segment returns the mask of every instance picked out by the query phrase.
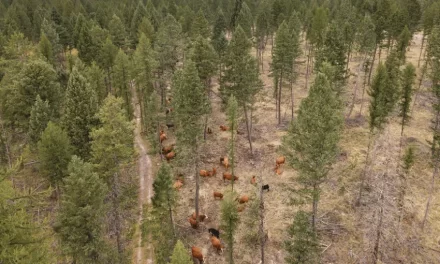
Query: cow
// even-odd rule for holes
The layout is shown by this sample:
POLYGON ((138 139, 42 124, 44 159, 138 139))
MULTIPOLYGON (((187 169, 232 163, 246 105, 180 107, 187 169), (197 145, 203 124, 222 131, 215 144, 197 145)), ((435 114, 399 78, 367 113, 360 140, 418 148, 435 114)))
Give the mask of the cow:
POLYGON ((209 126, 207 129, 207 133, 210 134, 212 134, 212 130, 209 126))
POLYGON ((247 203, 249 201, 249 197, 246 195, 244 195, 239 198, 237 198, 238 202, 241 204, 247 203))
POLYGON ((206 170, 200 170, 199 175, 203 177, 207 177, 210 176, 211 172, 210 174, 210 171, 206 170))
POLYGON ((215 167, 213 167, 211 173, 210 177, 211 176, 215 176, 217 172, 215 167))
POLYGON ((280 165, 285 163, 285 157, 283 156, 281 156, 277 158, 276 161, 276 166, 279 167, 280 165))
POLYGON ((218 253, 219 249, 222 253, 223 251, 223 247, 220 240, 215 236, 211 236, 211 241, 212 245, 217 251, 218 253))
POLYGON ((214 191, 213 193, 214 199, 218 198, 222 199, 223 198, 223 194, 219 192, 214 191))
POLYGON ((196 259, 198 259, 200 264, 203 264, 205 259, 204 258, 203 253, 202 255, 202 250, 199 248, 194 246, 193 245, 191 249, 192 253, 192 257, 196 259))
POLYGON ((229 166, 228 157, 221 157, 220 160, 220 164, 223 165, 227 170, 229 166))
POLYGON ((164 154, 167 154, 173 150, 174 146, 174 144, 168 146, 164 146, 162 149, 162 153, 164 154))
POLYGON ((254 176, 252 176, 251 180, 251 184, 255 185, 256 183, 256 177, 254 176))
POLYGON ((283 172, 279 167, 281 166, 277 165, 274 169, 274 171, 275 171, 277 175, 281 175, 283 172))
POLYGON ((208 231, 211 235, 216 237, 219 238, 220 234, 219 230, 213 228, 209 228, 208 231))
POLYGON ((176 155, 177 154, 173 151, 171 151, 171 152, 165 155, 166 160, 169 161, 175 157, 176 155))
POLYGON ((191 217, 189 217, 188 220, 192 228, 197 229, 198 225, 198 222, 194 219, 191 217))
POLYGON ((174 188, 178 190, 181 190, 179 189, 183 186, 183 182, 180 180, 176 180, 174 184, 174 188))
POLYGON ((229 127, 222 125, 220 125, 221 132, 222 131, 228 131, 229 129, 229 127))
POLYGON ((166 112, 166 116, 167 115, 173 111, 173 108, 167 108, 165 114, 166 112))
POLYGON ((161 144, 165 139, 166 141, 167 137, 165 133, 161 133, 159 137, 160 141, 161 144))
POLYGON ((266 190, 269 191, 269 184, 266 184, 262 186, 262 190, 266 190))
MULTIPOLYGON (((226 179, 228 180, 232 180, 232 175, 232 174, 228 172, 224 172, 223 175, 223 177, 224 183, 226 179)), ((237 181, 238 179, 238 177, 237 176, 233 176, 234 177, 234 181, 237 181)))
MULTIPOLYGON (((205 214, 199 214, 199 221, 202 222, 206 219, 208 219, 208 216, 205 214)), ((191 217, 193 220, 196 220, 196 213, 194 212, 191 217)))

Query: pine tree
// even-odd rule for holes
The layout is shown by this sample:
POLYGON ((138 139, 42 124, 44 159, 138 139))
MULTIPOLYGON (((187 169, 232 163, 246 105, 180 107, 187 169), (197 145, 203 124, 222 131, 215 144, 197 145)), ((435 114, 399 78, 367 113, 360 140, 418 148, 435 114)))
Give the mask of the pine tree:
POLYGON ((399 98, 401 87, 401 73, 399 68, 401 64, 401 60, 399 60, 399 54, 397 50, 393 49, 386 59, 385 64, 386 69, 388 73, 388 77, 389 81, 387 86, 385 86, 383 91, 385 94, 384 96, 386 101, 385 108, 385 112, 386 111, 385 115, 389 115, 393 111, 396 104, 399 98))
MULTIPOLYGON (((232 175, 236 175, 234 174, 235 164, 235 139, 236 141, 235 131, 237 130, 238 124, 238 104, 234 96, 232 95, 231 95, 228 101, 227 109, 228 125, 230 129, 231 133, 230 143, 229 148, 229 155, 228 155, 230 160, 231 168, 232 175)), ((235 179, 232 179, 232 189, 233 191, 234 183, 235 179)))
POLYGON ((193 262, 187 252, 183 244, 180 240, 178 240, 175 245, 172 256, 171 257, 171 262, 168 264, 192 264, 193 262))
POLYGON ((123 229, 121 215, 122 210, 121 199, 121 177, 120 172, 127 163, 131 162, 134 154, 133 143, 133 125, 128 119, 123 106, 123 100, 119 98, 115 98, 113 95, 109 95, 104 101, 97 115, 99 119, 101 126, 91 131, 92 144, 91 146, 92 152, 92 158, 91 160, 100 176, 104 179, 110 191, 109 197, 111 205, 110 213, 113 218, 111 229, 115 231, 117 251, 118 253, 117 259, 122 262, 124 258, 124 245, 122 233, 123 229))
POLYGON ((116 56, 118 53, 118 49, 112 42, 110 38, 107 38, 105 42, 101 48, 99 52, 99 58, 98 63, 101 68, 106 72, 106 80, 105 80, 107 87, 107 92, 112 92, 114 88, 113 89, 114 83, 113 85, 112 78, 113 68, 116 56))
POLYGON ((256 19, 255 32, 256 43, 257 53, 257 57, 262 70, 263 72, 263 56, 264 52, 267 42, 267 40, 271 32, 270 17, 270 10, 268 7, 268 2, 266 1, 261 4, 261 6, 259 9, 258 14, 256 19))
POLYGON ((412 38, 412 35, 407 26, 405 26, 398 38, 396 49, 398 53, 398 56, 401 62, 401 64, 404 64, 405 63, 406 55, 406 50, 409 45, 412 38))
MULTIPOLYGON (((138 36, 138 32, 139 26, 142 21, 146 16, 147 12, 143 3, 143 1, 138 1, 138 4, 134 13, 131 20, 130 27, 130 34, 132 39, 135 40, 136 40, 138 36)), ((137 41, 134 42, 137 43, 137 41)))
POLYGON ((38 153, 40 164, 39 168, 42 175, 49 180, 52 185, 57 186, 61 183, 63 179, 67 174, 67 167, 72 155, 72 149, 68 135, 63 129, 50 121, 41 136, 41 139, 38 143, 38 153))
POLYGON ((42 100, 48 101, 52 112, 56 118, 58 116, 61 97, 61 92, 59 84, 57 81, 57 76, 52 66, 45 62, 40 60, 36 60, 28 63, 23 67, 15 84, 15 88, 18 93, 17 97, 12 99, 14 100, 15 116, 17 122, 27 129, 30 115, 31 109, 34 104, 37 95, 39 95, 42 100))
POLYGON ((201 9, 200 8, 195 17, 191 27, 191 35, 193 39, 197 38, 199 35, 206 39, 211 35, 211 31, 209 23, 205 17, 201 9))
POLYGON ((402 74, 402 92, 400 100, 400 106, 401 126, 402 126, 401 131, 401 135, 403 135, 403 131, 406 124, 407 125, 409 121, 410 117, 410 106, 412 98, 413 92, 413 85, 415 80, 416 72, 415 67, 410 63, 408 64, 407 64, 402 74))
POLYGON ((175 239, 175 233, 173 215, 173 210, 176 200, 176 195, 173 186, 173 182, 171 168, 166 163, 162 163, 156 176, 153 185, 154 195, 152 199, 153 208, 152 215, 153 219, 151 221, 155 222, 156 227, 153 233, 153 238, 155 246, 155 258, 158 263, 167 263, 168 258, 172 253, 172 249, 175 239))
POLYGON ((56 29, 56 26, 53 21, 47 20, 48 19, 43 19, 43 21, 41 25, 41 32, 40 39, 44 38, 42 36, 44 35, 50 43, 50 47, 52 48, 52 54, 54 58, 56 58, 60 52, 64 51, 63 50, 62 46, 60 44, 60 40, 59 35, 56 29))
POLYGON ((114 94, 118 97, 123 98, 124 102, 124 107, 128 114, 130 120, 133 116, 133 110, 131 106, 131 99, 130 82, 131 78, 130 73, 130 62, 128 57, 123 50, 120 49, 115 58, 113 70, 113 75, 112 80, 115 90, 114 94))
POLYGON ((240 12, 237 19, 237 24, 238 26, 239 24, 246 34, 246 35, 248 38, 252 37, 253 22, 253 18, 252 13, 249 7, 246 3, 247 2, 243 2, 241 7, 240 12))
POLYGON ((66 93, 62 121, 63 126, 70 138, 70 140, 75 148, 75 154, 84 159, 90 158, 90 132, 97 123, 95 117, 98 107, 96 95, 83 75, 79 71, 78 66, 75 66, 69 78, 66 93))
POLYGON ((195 64, 198 72, 199 78, 204 84, 204 85, 209 91, 210 87, 211 79, 214 75, 217 69, 217 55, 214 49, 207 39, 203 38, 202 36, 198 36, 194 42, 190 58, 195 64))
POLYGON ((309 219, 310 215, 303 211, 298 211, 295 215, 292 225, 290 225, 288 231, 289 235, 289 239, 285 241, 284 245, 288 253, 285 259, 286 263, 291 264, 298 264, 317 263, 319 259, 319 255, 318 250, 319 250, 317 234, 310 223, 309 219))
POLYGON ((107 88, 105 84, 105 74, 103 70, 94 62, 88 67, 87 68, 85 74, 87 81, 90 85, 90 89, 97 95, 97 99, 98 105, 101 105, 104 100, 107 96, 108 92, 107 88))
POLYGON ((212 35, 211 38, 211 43, 214 48, 216 51, 220 59, 219 63, 221 64, 221 59, 226 51, 228 41, 227 40, 225 36, 226 29, 226 21, 223 12, 222 13, 221 10, 218 13, 217 19, 215 22, 212 35))
POLYGON ((126 42, 126 35, 127 35, 124 24, 118 16, 114 14, 111 19, 108 27, 110 35, 111 35, 112 41, 118 48, 122 48, 126 42))
POLYGON ((233 264, 234 262, 233 258, 234 248, 234 236, 239 224, 239 218, 237 204, 234 198, 238 195, 234 192, 227 192, 221 204, 221 229, 224 230, 224 235, 228 248, 227 247, 228 257, 228 263, 233 264))
POLYGON ((148 101, 153 93, 154 89, 153 85, 154 79, 153 71, 157 65, 154 56, 154 54, 149 41, 145 34, 141 33, 137 47, 134 56, 134 77, 136 81, 135 85, 139 95, 139 101, 141 108, 141 117, 142 123, 145 129, 151 133, 152 131, 150 127, 151 123, 147 125, 146 119, 153 113, 147 112, 148 105, 148 101))
POLYGON ((39 44, 39 51, 43 57, 48 63, 52 64, 54 60, 53 55, 52 47, 50 41, 49 41, 44 33, 42 33, 39 44))
POLYGON ((138 30, 138 34, 139 40, 140 42, 140 37, 141 37, 143 33, 153 44, 155 40, 155 30, 149 18, 148 17, 144 17, 139 25, 138 30))
POLYGON ((50 120, 51 115, 48 101, 43 101, 38 94, 34 106, 32 107, 29 122, 29 127, 28 134, 29 142, 33 148, 35 147, 47 125, 50 120))
POLYGON ((317 215, 319 198, 321 190, 320 184, 325 181, 331 166, 335 159, 338 152, 338 144, 342 128, 342 121, 340 100, 336 96, 324 74, 318 73, 307 98, 303 99, 299 108, 298 115, 290 127, 287 135, 283 140, 283 145, 290 165, 299 171, 299 175, 298 182, 303 186, 305 198, 309 198, 313 201, 312 222, 313 229, 315 228, 317 215))
POLYGON ((80 28, 75 28, 76 32, 79 32, 78 35, 76 46, 78 50, 78 54, 79 58, 87 64, 91 63, 95 58, 96 54, 97 55, 93 49, 94 46, 93 43, 91 31, 91 26, 89 22, 85 21, 81 23, 80 28))
POLYGON ((11 177, 18 172, 18 163, 11 168, 7 170, 0 169, 0 217, 1 221, 0 230, 0 260, 4 263, 33 263, 38 264, 53 263, 54 259, 50 249, 49 241, 46 239, 48 235, 44 228, 44 224, 37 220, 32 214, 32 208, 35 207, 35 200, 39 198, 32 194, 19 192, 14 186, 11 177))
POLYGON ((177 142, 179 145, 179 155, 182 161, 188 160, 187 164, 191 164, 196 178, 196 187, 195 210, 197 217, 199 212, 198 204, 199 200, 199 175, 198 166, 199 156, 193 154, 199 152, 200 141, 203 130, 205 117, 210 111, 210 105, 206 94, 198 76, 197 70, 194 62, 188 60, 182 70, 177 71, 174 75, 172 84, 174 116, 174 122, 176 129, 177 142))
POLYGON ((234 95, 240 107, 243 107, 245 114, 245 119, 247 127, 249 145, 252 154, 251 127, 250 123, 253 119, 248 117, 248 109, 252 104, 257 93, 262 87, 262 83, 259 77, 257 62, 249 53, 251 48, 251 44, 242 28, 238 26, 228 47, 227 54, 225 58, 225 70, 223 79, 221 84, 220 91, 224 101, 231 95, 234 95))
POLYGON ((62 252, 70 257, 74 263, 106 263, 102 261, 102 254, 104 240, 103 231, 103 223, 105 216, 104 200, 107 193, 107 189, 105 184, 93 170, 92 164, 82 161, 78 156, 73 156, 68 168, 69 176, 65 178, 60 208, 55 226, 55 230, 59 235, 62 252))

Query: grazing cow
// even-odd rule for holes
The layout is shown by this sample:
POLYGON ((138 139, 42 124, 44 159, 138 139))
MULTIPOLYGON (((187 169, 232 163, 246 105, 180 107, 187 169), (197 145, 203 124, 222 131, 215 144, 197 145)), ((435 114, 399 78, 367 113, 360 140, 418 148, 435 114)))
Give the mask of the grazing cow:
POLYGON ((229 127, 222 125, 220 125, 221 132, 222 131, 228 131, 229 129, 229 127))
POLYGON ((223 165, 227 170, 229 166, 228 157, 221 157, 220 160, 220 164, 223 165))
POLYGON ((173 151, 165 155, 166 160, 169 161, 175 157, 176 155, 177 154, 173 151))
POLYGON ((267 184, 262 186, 262 190, 266 190, 269 191, 269 185, 267 184))
POLYGON ((220 240, 215 236, 211 236, 211 241, 212 245, 217 251, 218 253, 219 249, 222 253, 223 251, 223 247, 220 240))
MULTIPOLYGON (((224 183, 226 179, 228 180, 232 180, 232 175, 232 174, 228 172, 224 172, 223 175, 223 177, 224 183)), ((233 176, 234 177, 234 181, 237 181, 238 179, 238 177, 237 176, 233 176)))
POLYGON ((212 134, 212 130, 209 126, 207 129, 207 133, 210 134, 212 134))
POLYGON ((236 199, 240 202, 238 203, 242 204, 247 203, 249 201, 249 197, 246 195, 244 195, 239 198, 236 199))
POLYGON ((171 98, 167 98, 166 100, 166 104, 169 105, 171 104, 171 98))
POLYGON ((166 110, 166 114, 168 114, 172 112, 173 110, 173 108, 167 108, 166 110))
POLYGON ((174 188, 178 190, 181 190, 179 189, 183 186, 183 182, 180 180, 176 180, 174 184, 174 188))
POLYGON ((257 177, 253 176, 252 175, 251 184, 255 185, 256 183, 256 178, 257 177))
POLYGON ((160 136, 160 140, 161 144, 163 141, 167 139, 167 137, 165 133, 161 133, 160 136))
POLYGON ((167 146, 166 146, 162 148, 162 152, 163 154, 167 154, 173 150, 174 146, 174 144, 171 145, 167 146))
POLYGON ((204 257, 202 253, 202 250, 199 248, 194 246, 193 245, 191 249, 192 253, 192 257, 196 259, 198 259, 200 264, 204 263, 204 257))
POLYGON ((218 198, 222 199, 223 198, 223 194, 219 192, 214 191, 213 193, 214 199, 218 198))
POLYGON ((200 170, 199 175, 203 177, 207 177, 210 176, 210 171, 206 170, 200 170))
POLYGON ((211 175, 209 176, 215 176, 217 172, 215 167, 214 166, 211 172, 211 175))
MULTIPOLYGON (((202 222, 206 219, 208 219, 208 216, 205 214, 199 214, 199 221, 202 222)), ((191 217, 193 220, 196 220, 196 213, 194 212, 191 217)))
POLYGON ((213 228, 209 228, 208 231, 211 235, 216 237, 219 238, 220 234, 219 230, 213 228))
POLYGON ((279 168, 279 165, 278 165, 274 168, 274 172, 275 171, 277 175, 281 175, 283 171, 279 168))
POLYGON ((194 219, 191 217, 189 218, 188 219, 188 220, 192 228, 197 229, 198 225, 198 222, 194 219))
POLYGON ((281 156, 277 158, 276 161, 276 166, 280 166, 280 165, 285 163, 285 157, 283 156, 281 156))

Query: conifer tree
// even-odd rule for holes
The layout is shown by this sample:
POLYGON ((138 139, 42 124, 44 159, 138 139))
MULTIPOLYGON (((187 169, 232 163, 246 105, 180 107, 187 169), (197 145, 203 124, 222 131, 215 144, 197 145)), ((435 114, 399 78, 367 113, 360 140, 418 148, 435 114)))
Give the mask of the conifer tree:
POLYGON ((412 35, 407 26, 405 26, 398 38, 396 49, 398 53, 398 56, 401 62, 401 64, 404 64, 405 63, 406 55, 406 50, 409 45, 412 38, 412 35))
POLYGON ((52 47, 50 41, 49 41, 44 33, 42 33, 41 36, 39 44, 39 51, 43 57, 47 62, 52 64, 54 60, 53 55, 52 47))
POLYGON ((87 81, 90 85, 90 89, 95 93, 97 98, 98 106, 101 105, 104 100, 107 96, 108 92, 107 88, 105 84, 105 74, 103 70, 94 62, 92 62, 92 64, 86 69, 85 76, 87 80, 87 81))
POLYGON ((88 64, 92 62, 95 58, 96 54, 94 50, 94 46, 91 31, 91 26, 89 22, 86 21, 82 23, 80 28, 76 29, 79 35, 78 36, 76 45, 78 50, 78 55, 81 60, 85 63, 88 64))
POLYGON ((99 53, 99 58, 98 63, 101 68, 106 72, 106 78, 105 80, 107 88, 107 93, 110 92, 114 92, 114 85, 112 81, 112 78, 113 68, 116 56, 118 53, 118 49, 112 42, 110 38, 107 38, 100 50, 99 53))
POLYGON ((331 166, 335 159, 338 151, 338 144, 342 128, 342 121, 340 100, 336 96, 324 74, 318 73, 315 79, 314 85, 310 89, 309 96, 302 101, 299 110, 297 118, 293 122, 286 136, 283 141, 283 145, 290 165, 299 171, 299 176, 298 181, 303 187, 305 197, 302 198, 312 200, 312 225, 315 229, 318 208, 318 204, 321 190, 320 186, 326 179, 331 166))
POLYGON ((17 190, 12 182, 11 177, 18 172, 18 163, 7 170, 0 169, 0 217, 1 221, 0 230, 0 260, 4 263, 32 263, 39 264, 50 263, 54 261, 47 238, 48 235, 44 229, 43 223, 36 220, 32 213, 32 207, 35 207, 34 201, 39 198, 31 194, 27 193, 23 193, 17 190))
POLYGON ((101 124, 99 128, 93 129, 91 133, 92 143, 91 147, 92 151, 92 158, 91 160, 94 165, 96 170, 106 183, 110 191, 109 195, 111 206, 110 212, 113 218, 111 229, 115 232, 117 250, 118 254, 117 258, 119 263, 124 261, 124 254, 123 229, 121 215, 122 210, 121 199, 121 171, 124 166, 131 161, 134 153, 133 144, 133 125, 128 119, 123 106, 123 100, 110 94, 104 101, 97 115, 101 124))
POLYGON ((223 80, 220 89, 224 102, 230 95, 234 95, 240 107, 243 107, 245 114, 245 118, 248 135, 248 139, 251 153, 252 153, 251 128, 251 124, 252 118, 248 116, 248 110, 254 100, 255 95, 262 87, 262 83, 259 77, 257 62, 249 53, 251 48, 251 44, 242 28, 238 26, 228 47, 227 54, 225 60, 225 70, 223 80))
POLYGON ((192 264, 193 262, 187 252, 183 244, 180 240, 178 240, 175 245, 172 256, 171 257, 171 262, 168 264, 192 264))
POLYGON ((60 208, 55 226, 55 229, 59 236, 62 252, 72 258, 73 263, 105 263, 102 259, 104 242, 103 229, 103 223, 105 215, 104 199, 107 193, 107 189, 105 184, 93 170, 92 164, 82 161, 78 156, 73 156, 68 168, 69 176, 65 178, 60 208))
POLYGON ((292 225, 290 225, 288 230, 289 238, 284 244, 288 254, 285 259, 286 263, 291 264, 297 264, 318 263, 319 257, 318 249, 319 251, 317 234, 310 223, 309 219, 310 215, 303 211, 298 211, 295 215, 292 225))
POLYGON ((131 119, 133 115, 133 111, 131 105, 131 99, 130 82, 131 78, 130 73, 130 62, 128 57, 123 50, 120 49, 115 58, 113 70, 113 75, 112 80, 115 92, 113 93, 118 97, 123 98, 124 102, 124 107, 128 114, 129 119, 131 119))
POLYGON ((47 125, 50 120, 51 115, 50 110, 49 104, 47 100, 45 101, 42 100, 38 94, 34 106, 32 107, 29 122, 29 126, 28 135, 29 141, 32 147, 35 147, 47 125))
POLYGON ((234 198, 238 195, 233 191, 231 192, 227 192, 221 204, 221 229, 224 230, 224 236, 227 244, 228 262, 229 264, 233 264, 234 262, 233 256, 234 252, 234 236, 239 224, 239 217, 237 209, 237 204, 234 198))
POLYGON ((183 70, 179 70, 174 74, 172 86, 173 95, 174 121, 176 128, 177 143, 180 145, 179 154, 182 160, 189 160, 188 164, 191 164, 194 170, 196 181, 195 211, 197 216, 199 212, 199 176, 198 165, 199 159, 198 155, 193 155, 198 152, 205 119, 204 116, 208 114, 210 110, 209 102, 203 87, 200 81, 195 64, 190 60, 185 63, 183 70))
POLYGON ((252 13, 248 5, 243 1, 241 9, 237 19, 237 24, 238 26, 239 24, 246 34, 246 35, 248 38, 252 37, 253 22, 253 18, 252 13))
POLYGON ((402 119, 401 120, 401 136, 403 135, 404 127, 408 124, 410 117, 410 106, 412 98, 413 92, 413 86, 415 79, 415 73, 416 71, 414 66, 410 63, 408 64, 407 64, 402 74, 402 91, 400 101, 400 115, 402 119))
POLYGON ((222 58, 224 54, 226 51, 227 44, 227 40, 225 36, 225 33, 227 29, 226 21, 223 12, 219 9, 218 13, 216 21, 215 21, 213 30, 211 38, 211 43, 220 58, 222 58))
MULTIPOLYGON (((137 40, 139 26, 142 21, 146 16, 147 12, 144 5, 144 1, 138 1, 138 4, 134 12, 130 22, 129 25, 131 38, 134 40, 137 40)), ((137 41, 133 42, 136 43, 137 43, 137 41)))
POLYGON ((197 38, 199 35, 206 39, 211 35, 211 31, 209 23, 205 17, 201 9, 200 8, 195 17, 191 27, 191 35, 193 39, 197 38))
POLYGON ((155 30, 149 18, 148 17, 144 17, 138 27, 138 32, 139 42, 141 37, 143 33, 144 34, 146 38, 150 40, 153 44, 155 40, 155 30))
POLYGON ((44 35, 50 43, 50 47, 52 48, 52 54, 55 59, 59 53, 62 52, 62 47, 60 44, 60 40, 59 35, 56 29, 56 26, 53 21, 47 20, 48 19, 43 19, 43 21, 41 25, 41 29, 40 40, 44 37, 41 37, 44 35))
POLYGON ((255 32, 257 55, 258 60, 261 65, 262 72, 264 70, 263 65, 263 60, 264 52, 267 42, 267 40, 271 32, 270 27, 271 27, 270 22, 270 10, 268 7, 268 2, 266 1, 262 3, 261 2, 261 7, 259 9, 258 14, 256 19, 255 32))
POLYGON ((38 153, 40 164, 40 172, 51 184, 57 187, 62 181, 67 174, 67 167, 71 158, 72 152, 72 147, 67 133, 54 123, 49 122, 45 130, 44 130, 38 143, 38 153))
MULTIPOLYGON (((234 174, 235 164, 235 131, 237 130, 238 124, 237 125, 238 117, 238 104, 234 96, 235 95, 231 95, 228 101, 227 110, 228 123, 231 133, 230 143, 229 148, 229 155, 228 155, 230 160, 231 168, 232 175, 236 175, 234 174)), ((234 183, 235 179, 232 179, 232 189, 233 191, 234 183)))
POLYGON ((171 169, 166 163, 162 163, 156 176, 153 185, 154 195, 152 199, 153 208, 152 215, 153 220, 155 226, 153 234, 153 238, 155 246, 155 260, 159 263, 163 263, 165 264, 172 253, 172 249, 175 241, 175 235, 173 213, 173 209, 175 205, 176 194, 174 189, 171 169))
POLYGON ((397 50, 393 49, 386 59, 385 64, 386 69, 388 73, 388 77, 389 81, 387 86, 384 87, 385 99, 386 100, 385 109, 386 112, 385 115, 389 115, 393 111, 396 104, 399 98, 401 87, 401 73, 399 68, 401 64, 401 60, 399 58, 399 54, 397 50))
POLYGON ((198 72, 199 78, 203 83, 205 87, 209 90, 212 76, 215 74, 217 67, 217 55, 214 49, 207 39, 203 38, 202 36, 198 36, 194 42, 190 58, 195 64, 198 72))
POLYGON ((112 39, 112 41, 118 48, 122 48, 126 42, 126 32, 124 24, 118 16, 114 14, 111 20, 110 20, 108 29, 112 39))
POLYGON ((79 71, 78 66, 75 66, 71 74, 70 75, 67 87, 62 118, 62 124, 70 138, 70 140, 75 149, 75 154, 84 159, 88 158, 90 154, 90 132, 96 124, 95 114, 96 114, 98 107, 96 95, 83 75, 79 71))

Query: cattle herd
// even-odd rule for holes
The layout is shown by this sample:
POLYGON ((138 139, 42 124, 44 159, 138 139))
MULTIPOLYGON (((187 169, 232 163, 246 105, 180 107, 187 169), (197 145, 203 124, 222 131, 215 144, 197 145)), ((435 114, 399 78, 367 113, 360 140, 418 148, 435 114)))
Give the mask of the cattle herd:
MULTIPOLYGON (((174 144, 166 146, 162 145, 167 138, 165 133, 162 129, 159 133, 159 138, 162 148, 162 153, 167 161, 169 162, 177 155, 174 151, 174 144)), ((210 235, 210 240, 213 247, 218 253, 223 251, 224 246, 222 244, 220 240, 220 231, 214 228, 209 228, 208 231, 210 235)), ((222 181, 236 181, 240 178, 235 175, 232 175, 228 170, 230 164, 227 156, 220 158, 220 166, 223 166, 226 170, 223 174, 222 181)), ((192 228, 197 229, 200 222, 202 222, 209 217, 205 214, 198 214, 198 217, 195 212, 187 219, 192 228)), ((250 199, 248 195, 241 195, 234 200, 239 204, 236 211, 241 212, 245 209, 245 205, 250 199)), ((191 249, 192 257, 202 263, 205 261, 205 257, 203 256, 201 248, 194 246, 191 249)), ((198 172, 201 177, 214 177, 217 173, 217 168, 213 166, 211 170, 203 169, 198 172)), ((285 163, 285 156, 281 156, 276 159, 274 171, 278 175, 282 174, 281 165, 285 163)), ((174 183, 174 189, 180 190, 184 183, 183 175, 179 175, 174 183)), ((218 199, 222 200, 224 195, 220 192, 214 190, 213 195, 214 200, 218 199)), ((256 185, 257 181, 255 176, 252 176, 250 182, 252 185, 256 185)), ((269 191, 269 184, 265 184, 260 188, 263 190, 269 191)), ((226 131, 230 129, 224 125, 220 126, 220 131, 226 131)), ((212 131, 208 126, 207 131, 211 135, 212 131)), ((170 113, 173 110, 168 108, 166 114, 170 113)), ((174 126, 166 124, 168 128, 174 126)))

